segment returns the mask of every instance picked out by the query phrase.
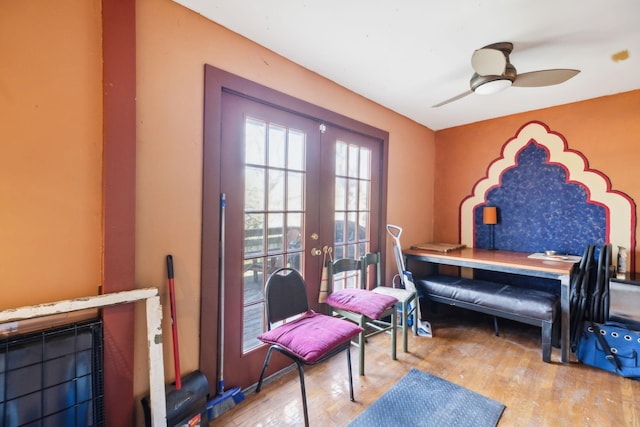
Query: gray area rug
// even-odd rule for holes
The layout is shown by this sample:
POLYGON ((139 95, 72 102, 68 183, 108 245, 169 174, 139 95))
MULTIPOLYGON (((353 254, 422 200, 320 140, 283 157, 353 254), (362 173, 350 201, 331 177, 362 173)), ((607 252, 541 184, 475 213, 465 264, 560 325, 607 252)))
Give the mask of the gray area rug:
POLYGON ((448 426, 463 427, 495 427, 499 420, 505 407, 504 405, 477 393, 430 374, 412 368, 406 375, 355 419, 349 426, 353 427, 364 426, 368 427, 377 426, 425 426, 444 427, 448 426))

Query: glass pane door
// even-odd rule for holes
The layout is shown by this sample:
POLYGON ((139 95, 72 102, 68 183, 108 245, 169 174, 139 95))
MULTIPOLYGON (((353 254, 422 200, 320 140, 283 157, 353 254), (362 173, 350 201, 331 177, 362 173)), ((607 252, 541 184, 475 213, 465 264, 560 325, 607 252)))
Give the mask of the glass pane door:
POLYGON ((262 344, 256 337, 266 329, 264 322, 264 297, 263 292, 267 277, 278 268, 289 267, 304 271, 304 247, 302 236, 305 232, 303 219, 305 215, 306 151, 307 139, 304 131, 251 117, 245 117, 244 160, 245 195, 244 200, 244 220, 243 283, 244 291, 243 312, 243 352, 249 351, 262 344))
MULTIPOLYGON (((264 288, 269 275, 280 267, 291 267, 300 271, 307 282, 310 305, 314 308, 313 295, 317 301, 321 257, 311 257, 311 250, 319 241, 319 201, 320 137, 319 124, 312 120, 228 93, 223 99, 224 103, 221 157, 221 187, 226 196, 225 253, 225 377, 229 384, 251 385, 257 380, 266 352, 266 346, 256 337, 267 330, 265 311, 264 288)), ((275 358, 269 367, 275 369, 282 368, 291 362, 283 358, 275 358)))
MULTIPOLYGON (((379 251, 381 203, 381 187, 380 172, 381 144, 378 140, 340 128, 327 128, 327 132, 323 136, 323 141, 332 146, 333 170, 333 207, 334 217, 332 234, 333 238, 332 246, 334 259, 345 258, 358 258, 366 253, 379 251)), ((334 277, 333 289, 351 288, 359 286, 359 278, 352 273, 345 273, 344 277, 334 277)))
MULTIPOLYGON (((219 167, 219 189, 225 196, 225 241, 218 251, 224 255, 224 381, 233 386, 247 387, 257 381, 268 348, 256 338, 266 329, 264 290, 268 275, 280 267, 293 267, 301 272, 306 282, 310 308, 323 312, 327 308, 318 304, 323 247, 333 247, 333 257, 360 256, 366 252, 379 250, 380 210, 381 141, 335 127, 234 94, 223 92, 221 116, 219 167)), ((207 270, 210 254, 216 254, 216 242, 203 241, 203 269, 207 270)), ((274 357, 270 363, 268 374, 283 368, 292 362, 284 357, 274 357)), ((207 170, 212 182, 218 178, 207 170)), ((206 203, 212 192, 205 192, 206 203)), ((204 221, 211 220, 209 215, 204 214, 204 221)))

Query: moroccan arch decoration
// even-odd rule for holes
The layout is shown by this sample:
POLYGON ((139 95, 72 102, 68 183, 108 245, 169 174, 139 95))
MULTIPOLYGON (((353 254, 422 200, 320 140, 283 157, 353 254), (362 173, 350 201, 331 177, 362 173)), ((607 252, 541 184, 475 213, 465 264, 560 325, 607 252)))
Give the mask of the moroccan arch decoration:
MULTIPOLYGON (((585 215, 579 218, 584 234, 579 236, 561 221, 549 221, 548 225, 552 230, 537 230, 538 245, 546 240, 539 235, 546 233, 558 236, 558 240, 576 238, 571 247, 558 249, 568 252, 579 252, 574 248, 578 245, 583 248, 588 243, 611 243, 614 250, 614 263, 617 255, 618 245, 627 248, 629 257, 628 268, 634 268, 636 216, 635 203, 627 194, 612 190, 608 177, 598 171, 589 169, 587 160, 581 153, 568 149, 566 141, 562 135, 552 131, 543 123, 534 121, 526 124, 502 146, 501 156, 489 165, 486 177, 478 181, 473 187, 472 194, 463 200, 460 206, 460 242, 472 247, 483 247, 481 211, 483 206, 492 204, 507 181, 516 179, 525 165, 520 163, 525 159, 531 163, 533 159, 541 163, 537 166, 540 170, 535 179, 540 179, 529 191, 539 190, 536 184, 562 186, 562 191, 574 200, 573 205, 558 206, 558 197, 547 204, 529 194, 515 194, 514 198, 519 198, 520 207, 529 200, 538 204, 524 207, 533 217, 540 206, 555 206, 555 215, 585 215)), ((512 232, 510 238, 506 228, 515 226, 514 218, 505 211, 505 222, 497 225, 496 230, 503 231, 503 249, 537 252, 550 247, 523 247, 522 243, 527 239, 527 230, 520 229, 515 231, 522 236, 518 243, 512 232)), ((531 227, 539 227, 532 218, 531 227)), ((522 221, 519 226, 527 226, 526 221, 522 221)))

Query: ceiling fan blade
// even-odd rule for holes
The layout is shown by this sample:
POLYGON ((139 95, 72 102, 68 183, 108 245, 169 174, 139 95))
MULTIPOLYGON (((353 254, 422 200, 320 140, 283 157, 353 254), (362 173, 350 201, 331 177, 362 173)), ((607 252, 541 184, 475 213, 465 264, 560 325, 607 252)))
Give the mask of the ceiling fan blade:
POLYGON ((504 71, 507 64, 507 59, 504 53, 500 50, 489 48, 482 48, 474 51, 472 55, 471 62, 472 67, 477 74, 481 76, 494 75, 500 76, 504 71))
POLYGON ((458 95, 439 103, 432 106, 432 108, 437 108, 450 103, 458 100, 468 95, 474 93, 470 90, 458 95))
POLYGON ((539 87, 555 85, 562 83, 577 75, 580 71, 571 69, 552 69, 550 70, 542 70, 518 74, 512 86, 523 87, 539 87))

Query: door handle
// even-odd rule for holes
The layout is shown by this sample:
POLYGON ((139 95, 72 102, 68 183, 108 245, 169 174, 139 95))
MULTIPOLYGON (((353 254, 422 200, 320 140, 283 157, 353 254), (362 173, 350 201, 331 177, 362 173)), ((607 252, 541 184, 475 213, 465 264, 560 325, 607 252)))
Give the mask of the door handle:
POLYGON ((322 250, 319 248, 312 248, 310 252, 311 252, 311 256, 318 256, 322 255, 322 250))

